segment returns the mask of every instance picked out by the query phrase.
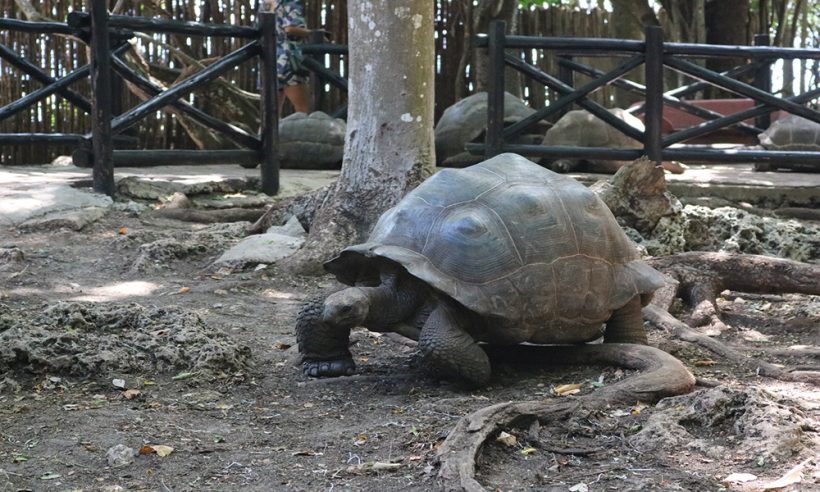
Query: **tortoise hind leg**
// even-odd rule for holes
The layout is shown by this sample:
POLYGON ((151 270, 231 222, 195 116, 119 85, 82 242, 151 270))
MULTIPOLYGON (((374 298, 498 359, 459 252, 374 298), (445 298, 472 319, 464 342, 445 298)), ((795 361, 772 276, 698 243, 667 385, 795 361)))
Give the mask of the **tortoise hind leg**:
POLYGON ((646 333, 643 326, 642 307, 640 296, 636 296, 621 308, 613 312, 610 318, 606 323, 604 338, 604 343, 625 343, 648 344, 646 333))
POLYGON ((489 380, 491 369, 489 360, 485 352, 464 328, 469 321, 469 317, 449 301, 442 301, 431 313, 424 325, 419 337, 419 344, 425 369, 434 375, 449 379, 455 379, 470 386, 476 387, 484 385, 489 380))

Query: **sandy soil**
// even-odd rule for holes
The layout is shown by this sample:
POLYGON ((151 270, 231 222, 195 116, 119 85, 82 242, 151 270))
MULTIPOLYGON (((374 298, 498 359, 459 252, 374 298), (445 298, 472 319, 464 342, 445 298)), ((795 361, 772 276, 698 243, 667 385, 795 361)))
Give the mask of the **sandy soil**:
MULTIPOLYGON (((301 300, 331 285, 330 279, 291 277, 271 267, 238 271, 211 268, 212 261, 242 235, 236 226, 204 226, 113 211, 81 231, 0 232, 0 344, 0 432, 0 490, 436 490, 435 450, 461 416, 490 404, 514 400, 574 398, 555 394, 557 385, 578 383, 581 395, 630 375, 616 368, 528 366, 497 362, 491 387, 469 392, 421 375, 412 342, 357 330, 352 337, 357 376, 313 381, 298 369, 293 325, 301 300)), ((639 403, 566 422, 546 423, 539 428, 505 429, 516 438, 514 445, 492 442, 484 448, 477 475, 487 490, 757 490, 801 464, 802 481, 781 490, 817 490, 820 396, 816 387, 767 379, 725 363, 714 355, 650 329, 650 342, 676 355, 700 380, 695 393, 653 405, 639 403), (733 472, 755 475, 747 481, 724 481, 733 472)), ((799 295, 765 296, 727 293, 720 302, 730 329, 719 337, 738 349, 788 367, 818 368, 820 299, 799 295)))

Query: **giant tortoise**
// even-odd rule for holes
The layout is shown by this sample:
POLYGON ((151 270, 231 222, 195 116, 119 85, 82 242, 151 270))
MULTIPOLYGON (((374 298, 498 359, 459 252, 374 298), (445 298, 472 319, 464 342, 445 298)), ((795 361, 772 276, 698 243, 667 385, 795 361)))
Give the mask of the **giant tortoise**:
MULTIPOLYGON (((758 139, 764 148, 772 150, 810 151, 820 152, 820 123, 815 122, 796 115, 789 115, 773 122, 765 131, 758 135, 758 139)), ((792 167, 802 170, 820 170, 817 165, 805 164, 786 164, 756 163, 754 169, 760 171, 774 170, 780 167, 792 167)))
POLYGON ((516 154, 503 154, 464 169, 444 169, 421 184, 380 217, 367 242, 349 247, 324 267, 350 288, 306 302, 298 316, 296 330, 304 371, 311 376, 335 376, 353 373, 354 365, 348 347, 350 329, 359 325, 378 332, 396 332, 417 340, 425 366, 438 375, 474 385, 484 385, 490 376, 490 362, 478 342, 507 345, 528 342, 539 344, 572 344, 593 341, 603 336, 605 342, 647 343, 640 311, 663 281, 661 275, 641 260, 633 244, 621 230, 611 212, 596 195, 574 179, 552 172, 516 154))
MULTIPOLYGON (((445 109, 435 127, 434 131, 437 165, 451 167, 463 167, 482 161, 483 157, 471 154, 465 150, 465 145, 482 139, 487 127, 487 93, 482 91, 460 100, 451 106, 445 109)), ((514 124, 536 112, 520 99, 512 94, 504 92, 504 125, 514 124)), ((540 138, 535 134, 527 134, 516 139, 515 143, 536 143, 540 138)), ((535 129, 535 133, 543 133, 543 129, 535 129)))
MULTIPOLYGON (((624 134, 593 114, 585 110, 574 110, 567 113, 558 120, 553 127, 546 132, 541 144, 547 146, 590 147, 625 149, 643 149, 643 143, 624 134)), ((595 159, 560 158, 555 160, 542 159, 542 163, 546 165, 556 172, 572 172, 578 170, 602 173, 613 174, 630 161, 595 159)), ((642 133, 646 128, 641 120, 627 111, 619 108, 611 108, 609 112, 642 133)), ((681 173, 685 169, 681 163, 666 161, 661 164, 664 169, 674 173, 681 173)))
POLYGON ((317 111, 308 115, 300 112, 294 113, 282 119, 279 124, 279 159, 283 168, 302 169, 339 169, 343 156, 346 125, 344 120, 332 117, 321 111, 317 111))

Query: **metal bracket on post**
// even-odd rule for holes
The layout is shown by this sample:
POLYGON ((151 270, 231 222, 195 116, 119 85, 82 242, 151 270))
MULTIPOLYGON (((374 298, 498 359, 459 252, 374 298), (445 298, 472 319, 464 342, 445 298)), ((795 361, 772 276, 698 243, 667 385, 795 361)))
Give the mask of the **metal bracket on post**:
POLYGON ((645 72, 646 86, 645 119, 644 148, 647 157, 657 165, 661 164, 663 151, 662 136, 663 100, 664 83, 663 76, 663 59, 664 55, 663 40, 663 29, 657 26, 647 26, 645 32, 645 72))
POLYGON ((278 154, 279 140, 278 89, 278 80, 276 62, 276 14, 269 12, 260 12, 258 18, 261 51, 260 56, 261 65, 260 69, 261 77, 261 123, 260 138, 262 142, 261 171, 261 183, 262 191, 269 195, 275 195, 279 189, 279 170, 280 166, 278 154))
POLYGON ((108 28, 109 15, 106 0, 89 0, 88 6, 91 22, 91 68, 90 73, 92 93, 92 115, 91 144, 94 161, 93 174, 93 190, 114 197, 115 187, 113 165, 113 148, 111 124, 112 112, 112 92, 111 55, 108 28))
POLYGON ((487 127, 485 139, 485 157, 489 158, 501 153, 501 148, 503 144, 502 136, 504 125, 505 66, 504 57, 506 23, 502 21, 492 21, 490 25, 488 40, 488 53, 490 72, 487 90, 487 127))

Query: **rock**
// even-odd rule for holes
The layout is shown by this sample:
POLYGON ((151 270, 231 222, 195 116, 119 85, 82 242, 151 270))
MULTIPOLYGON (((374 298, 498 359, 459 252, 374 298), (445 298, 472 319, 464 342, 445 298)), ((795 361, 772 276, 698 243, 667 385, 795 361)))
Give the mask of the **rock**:
POLYGON ((795 220, 759 216, 734 207, 722 207, 714 209, 700 206, 686 205, 678 215, 662 217, 655 228, 648 234, 644 233, 641 238, 631 237, 650 254, 655 256, 675 254, 686 251, 716 251, 777 256, 805 262, 817 261, 820 256, 820 225, 813 223, 802 223, 795 220))
POLYGON ((270 233, 274 233, 299 238, 304 238, 307 236, 307 232, 301 224, 295 215, 290 217, 284 225, 280 226, 272 226, 265 232, 270 233))
POLYGON ((24 252, 15 246, 10 247, 0 247, 0 271, 19 266, 19 264, 25 261, 24 252))
POLYGON ((267 264, 274 263, 292 254, 300 248, 304 242, 305 238, 277 233, 266 233, 247 237, 238 244, 224 253, 216 260, 215 265, 244 266, 250 264, 263 263, 267 264))
POLYGON ((121 444, 117 444, 106 451, 106 458, 109 465, 115 468, 127 466, 134 463, 137 454, 137 450, 121 444))
POLYGON ((652 232, 661 218, 678 215, 682 208, 680 201, 667 190, 664 171, 644 157, 622 167, 607 181, 599 181, 590 187, 606 204, 617 218, 620 224, 634 228, 642 234, 652 232))
POLYGON ((139 216, 149 208, 147 206, 133 201, 129 200, 125 202, 115 202, 113 206, 114 210, 120 211, 128 213, 133 216, 139 216))
POLYGON ((719 386, 676 397, 667 398, 661 401, 640 432, 630 438, 630 445, 645 452, 663 449, 693 450, 710 459, 725 459, 731 455, 741 460, 754 461, 761 459, 770 462, 789 459, 801 450, 815 448, 820 444, 820 439, 803 431, 812 425, 791 407, 776 400, 772 394, 760 389, 733 389, 723 386, 719 386))
POLYGON ((85 226, 102 218, 107 213, 108 209, 99 207, 87 207, 68 210, 64 210, 50 211, 41 216, 35 217, 22 222, 18 226, 21 230, 32 231, 43 231, 67 228, 76 231, 82 230, 85 226))
POLYGON ((246 369, 250 359, 250 348, 236 342, 223 332, 208 325, 195 313, 175 307, 145 307, 135 304, 80 302, 61 302, 43 306, 33 313, 31 307, 22 307, 16 310, 0 307, 0 327, 8 326, 0 331, 0 374, 17 372, 43 374, 88 376, 93 374, 168 373, 187 371, 208 374, 240 372, 246 369))

